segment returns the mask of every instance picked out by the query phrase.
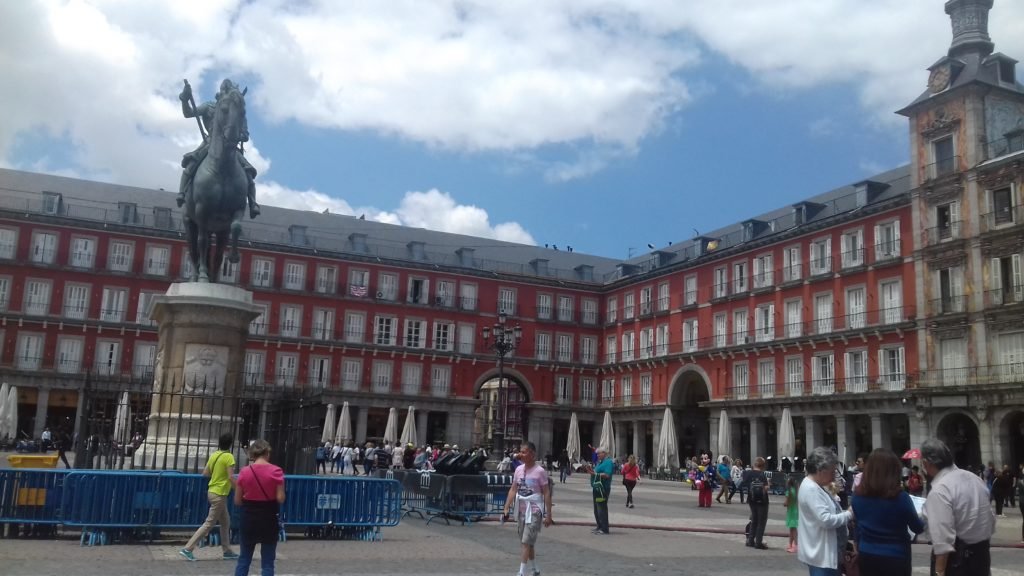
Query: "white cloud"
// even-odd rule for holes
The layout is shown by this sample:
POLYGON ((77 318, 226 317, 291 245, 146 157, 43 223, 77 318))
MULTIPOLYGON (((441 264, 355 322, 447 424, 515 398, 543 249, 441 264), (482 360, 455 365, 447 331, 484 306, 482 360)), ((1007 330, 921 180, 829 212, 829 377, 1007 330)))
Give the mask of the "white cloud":
MULTIPOLYGON (((0 91, 0 164, 11 164, 19 135, 45 133, 72 143, 73 165, 50 167, 135 185, 176 187, 181 154, 197 143, 196 127, 182 119, 177 95, 182 77, 193 79, 197 96, 210 94, 217 77, 226 73, 251 77, 250 114, 336 130, 368 130, 446 149, 503 152, 507 158, 538 158, 528 166, 555 183, 594 175, 610 163, 635 153, 644 139, 664 127, 667 119, 697 96, 714 97, 714 70, 700 69, 702 51, 712 50, 749 71, 763 90, 792 91, 828 84, 846 84, 859 95, 869 120, 901 121, 891 113, 925 89, 925 67, 944 54, 950 39, 949 21, 937 0, 788 0, 782 3, 759 0, 550 0, 530 2, 475 0, 424 3, 415 0, 334 2, 329 0, 178 0, 162 2, 125 2, 121 0, 36 0, 4 3, 0 27, 0 73, 9 89, 0 91), (580 152, 575 160, 555 163, 536 154, 554 143, 580 152)), ((520 236, 518 232, 438 192, 435 202, 452 201, 443 218, 402 213, 404 204, 423 201, 409 195, 398 208, 367 208, 376 218, 520 236)), ((1024 19, 1024 2, 999 1, 991 16, 992 35, 1000 51, 1024 57, 1024 37, 1016 30, 1024 19)), ((263 183, 269 198, 341 210, 349 203, 316 191, 301 191, 292 199, 285 184, 263 183)), ((266 175, 271 163, 251 147, 252 162, 266 175)), ((39 163, 37 159, 20 159, 22 167, 39 163)))
POLYGON ((433 189, 424 192, 412 191, 406 193, 395 211, 386 211, 372 207, 352 207, 348 202, 312 189, 296 190, 272 181, 261 181, 257 188, 258 203, 287 208, 320 212, 328 209, 329 213, 356 216, 363 216, 367 219, 380 222, 527 244, 536 244, 534 238, 519 223, 507 222, 491 225, 488 213, 483 209, 476 206, 457 203, 450 194, 433 189))

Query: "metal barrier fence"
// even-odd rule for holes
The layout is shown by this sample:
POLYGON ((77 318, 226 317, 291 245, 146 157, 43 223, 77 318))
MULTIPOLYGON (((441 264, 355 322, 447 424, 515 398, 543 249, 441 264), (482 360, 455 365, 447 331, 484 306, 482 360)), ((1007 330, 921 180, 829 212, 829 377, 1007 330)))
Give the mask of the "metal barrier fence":
MULTIPOLYGON (((195 529, 204 522, 208 508, 207 495, 208 479, 202 476, 170 471, 129 471, 0 470, 0 523, 15 526, 14 534, 23 526, 35 534, 51 533, 58 525, 81 528, 83 546, 155 538, 162 529, 195 529)), ((281 510, 283 527, 304 528, 308 537, 380 540, 380 528, 398 525, 401 515, 401 485, 396 480, 346 477, 286 476, 286 501, 281 510)), ((229 513, 237 520, 237 512, 229 502, 229 513)))
POLYGON ((402 501, 403 517, 415 514, 429 523, 438 518, 450 524, 450 518, 460 519, 464 524, 469 524, 484 516, 501 514, 512 484, 512 475, 500 474, 458 475, 447 475, 411 470, 375 470, 374 475, 379 478, 400 480, 402 487, 402 501))
POLYGON ((17 536, 24 524, 24 533, 38 536, 49 535, 61 522, 62 515, 61 500, 67 470, 40 470, 4 469, 0 472, 0 524, 10 524, 10 536, 17 536))

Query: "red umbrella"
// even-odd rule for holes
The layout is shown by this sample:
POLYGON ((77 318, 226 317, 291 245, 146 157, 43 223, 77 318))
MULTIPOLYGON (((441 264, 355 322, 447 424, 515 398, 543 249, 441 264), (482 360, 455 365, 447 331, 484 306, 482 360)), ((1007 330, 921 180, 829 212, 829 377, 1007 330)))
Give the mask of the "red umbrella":
POLYGON ((913 459, 921 459, 921 453, 919 449, 913 448, 903 453, 902 459, 906 460, 913 459))

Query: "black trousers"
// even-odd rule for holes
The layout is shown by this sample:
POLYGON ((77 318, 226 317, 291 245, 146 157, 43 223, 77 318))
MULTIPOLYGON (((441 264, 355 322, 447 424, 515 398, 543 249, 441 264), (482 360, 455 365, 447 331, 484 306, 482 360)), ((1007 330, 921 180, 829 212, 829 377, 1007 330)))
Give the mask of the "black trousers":
POLYGON ((626 506, 633 504, 633 498, 632 494, 637 482, 634 480, 624 480, 623 483, 626 489, 627 493, 626 506))
POLYGON ((857 558, 861 574, 868 576, 911 576, 912 572, 912 561, 910 549, 908 545, 905 555, 901 557, 873 555, 859 552, 857 558))
POLYGON ((751 519, 751 527, 750 532, 747 537, 747 545, 762 546, 765 529, 768 517, 768 503, 758 504, 750 503, 751 519))
MULTIPOLYGON (((956 551, 951 554, 947 561, 946 576, 990 576, 991 570, 990 541, 985 541, 970 545, 957 540, 955 544, 956 551)), ((930 573, 934 573, 935 559, 933 554, 931 561, 931 568, 930 573)))

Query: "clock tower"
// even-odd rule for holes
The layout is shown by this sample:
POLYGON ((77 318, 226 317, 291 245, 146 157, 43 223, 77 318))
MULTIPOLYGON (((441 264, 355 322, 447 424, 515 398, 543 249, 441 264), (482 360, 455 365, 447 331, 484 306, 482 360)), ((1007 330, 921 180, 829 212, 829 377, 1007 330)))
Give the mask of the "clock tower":
POLYGON ((1024 416, 1024 300, 1024 278, 1020 264, 1024 255, 1024 98, 1024 87, 1016 79, 1016 60, 997 52, 987 29, 994 0, 949 0, 944 5, 952 26, 952 41, 947 53, 928 68, 927 81, 920 96, 898 113, 909 118, 917 312, 926 329, 918 331, 921 375, 915 399, 923 432, 941 437, 955 448, 960 465, 992 461, 1016 462, 1024 450, 1024 435, 1008 427, 1024 416))

